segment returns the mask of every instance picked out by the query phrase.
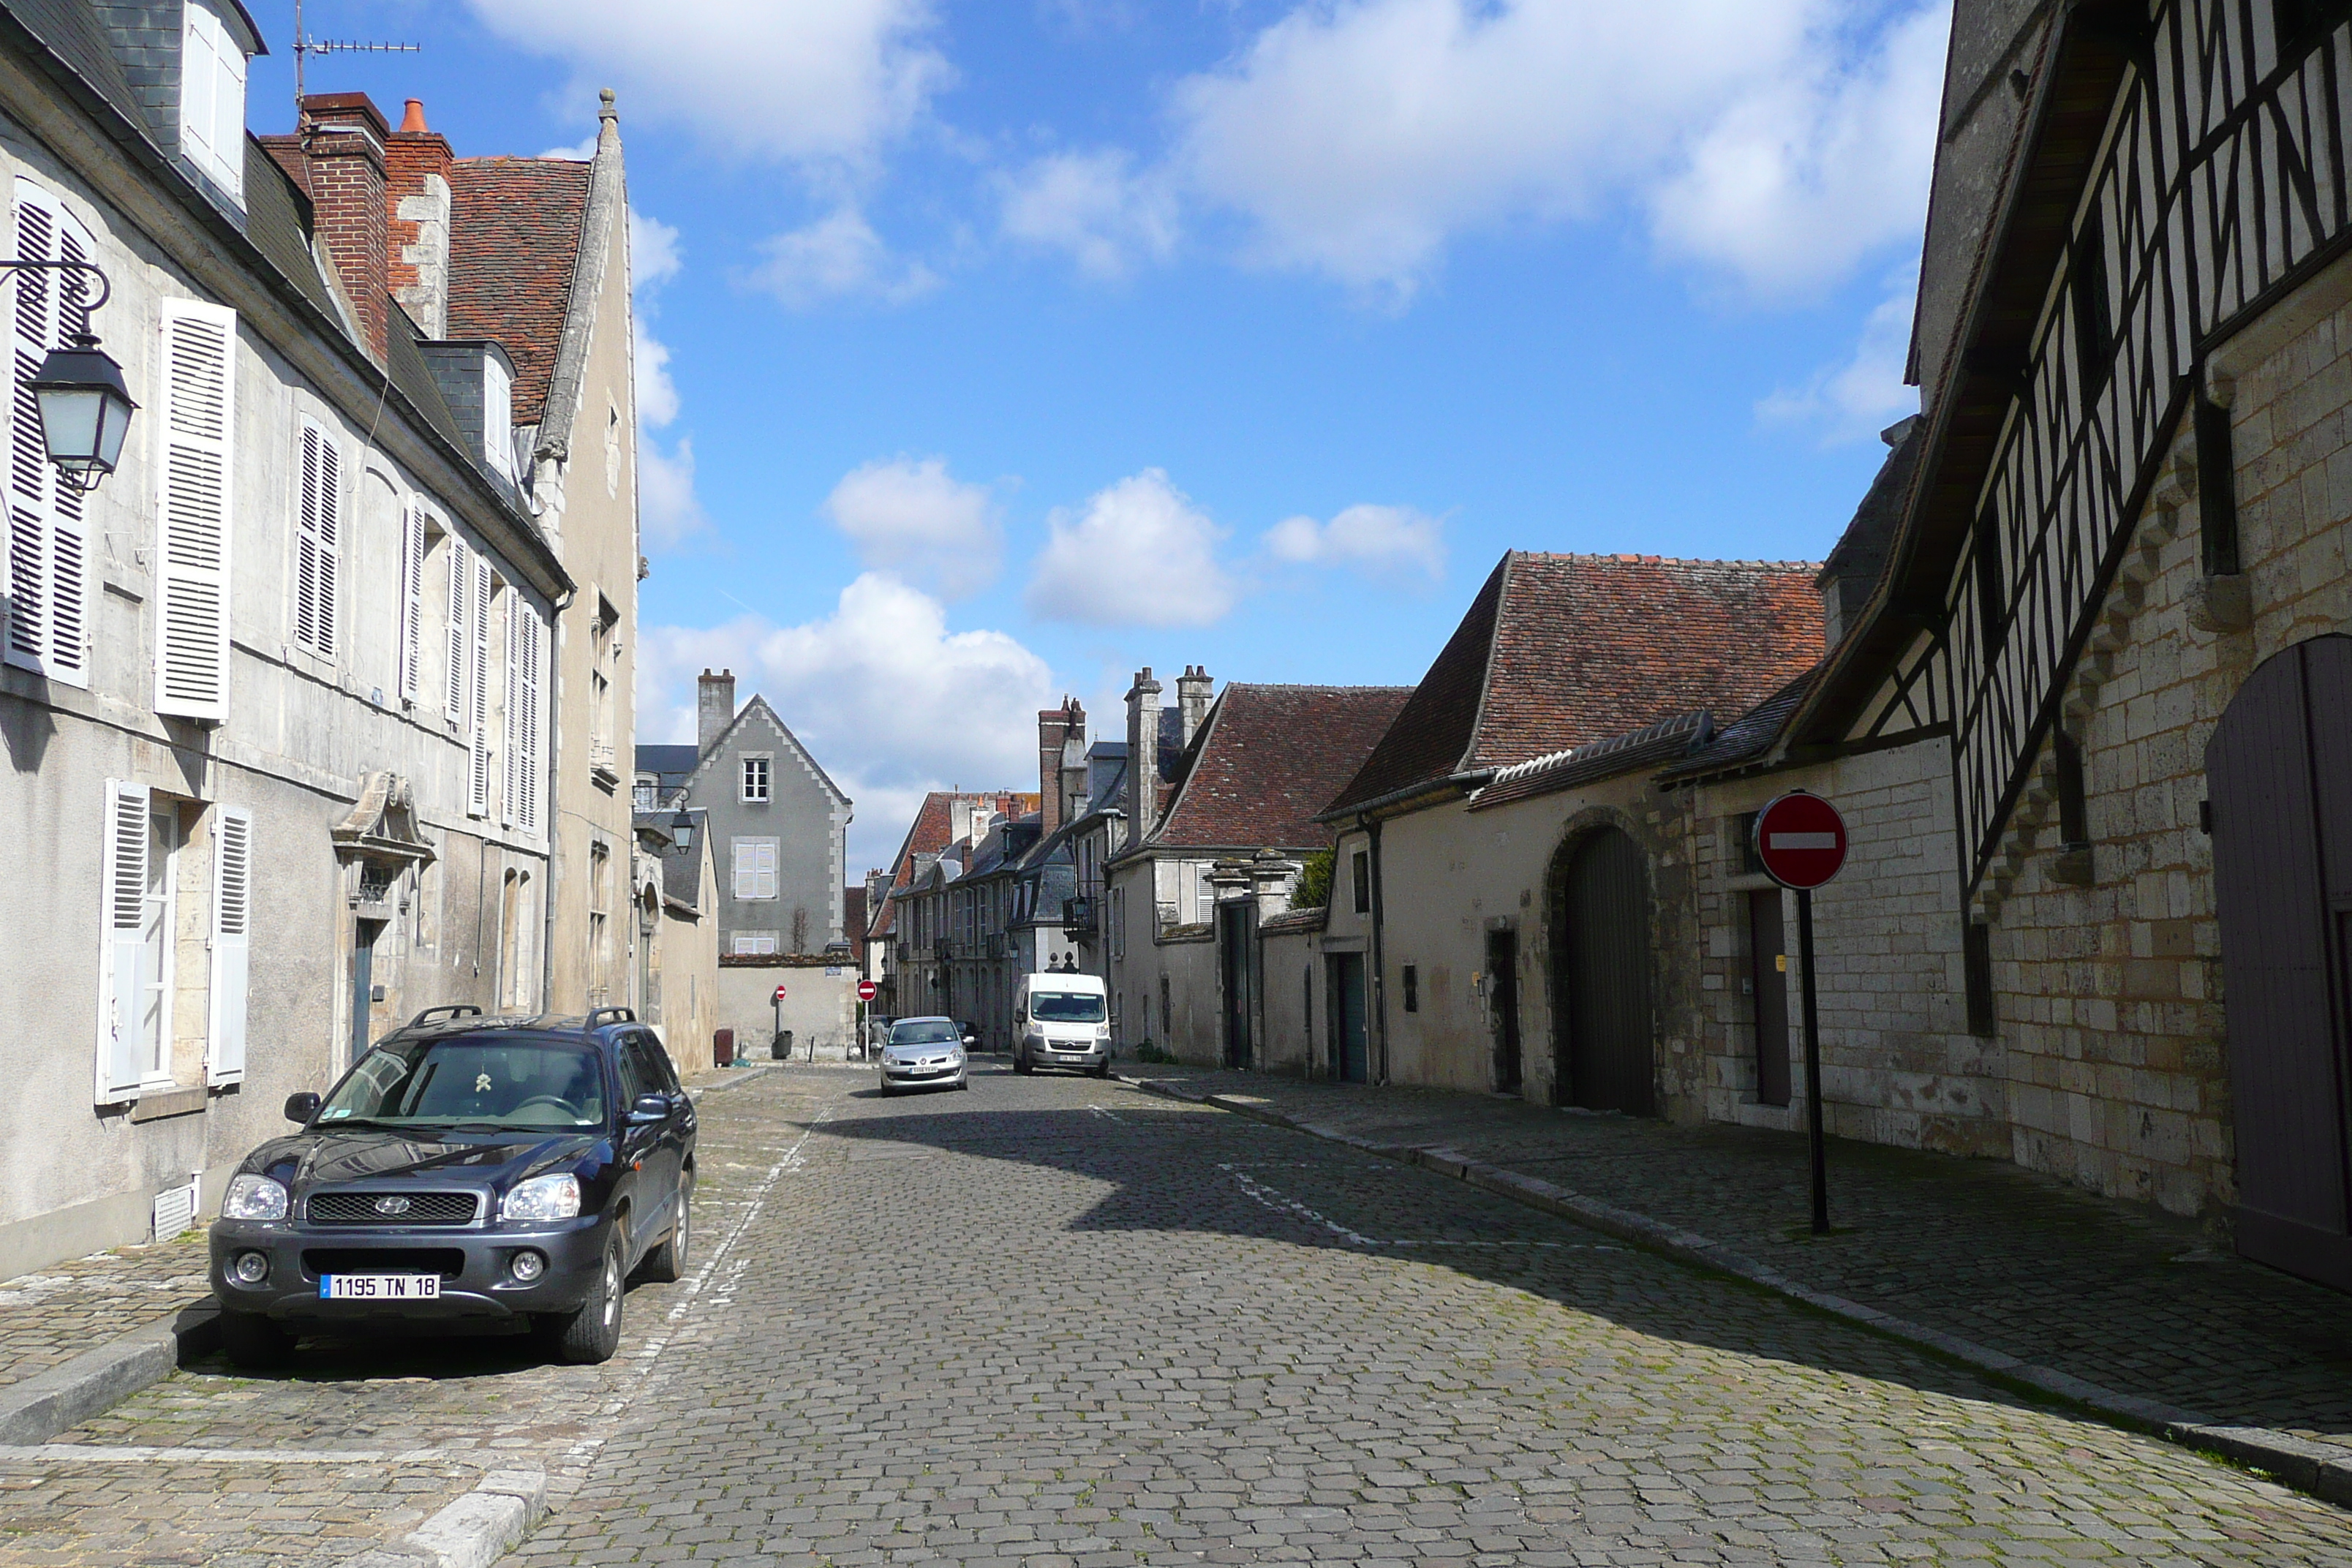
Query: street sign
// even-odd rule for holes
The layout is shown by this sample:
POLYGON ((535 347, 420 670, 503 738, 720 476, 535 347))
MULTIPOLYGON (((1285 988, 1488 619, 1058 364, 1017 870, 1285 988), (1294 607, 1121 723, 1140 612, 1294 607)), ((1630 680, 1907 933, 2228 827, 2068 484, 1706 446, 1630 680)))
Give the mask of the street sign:
POLYGON ((1840 873, 1849 847, 1846 827, 1839 812, 1824 798, 1800 790, 1778 797, 1757 814, 1754 848, 1767 873, 1786 889, 1808 890, 1823 886, 1840 873))
POLYGON ((875 982, 870 979, 861 979, 856 987, 856 995, 861 1002, 871 1002, 878 993, 878 987, 875 982))
POLYGON ((1831 1231, 1828 1209, 1811 893, 1839 875, 1848 850, 1848 835, 1841 815, 1826 799, 1798 789, 1775 799, 1756 815, 1754 848, 1769 877, 1797 894, 1808 1141, 1811 1169, 1811 1231, 1818 1236, 1831 1231))
POLYGON ((776 1003, 780 1003, 786 998, 786 985, 780 984, 775 987, 772 1000, 776 1003))

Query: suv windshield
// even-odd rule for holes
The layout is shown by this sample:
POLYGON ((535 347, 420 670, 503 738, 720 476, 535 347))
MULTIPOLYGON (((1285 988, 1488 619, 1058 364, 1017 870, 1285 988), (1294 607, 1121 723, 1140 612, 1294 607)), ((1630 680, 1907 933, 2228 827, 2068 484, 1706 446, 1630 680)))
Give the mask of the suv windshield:
POLYGON ((1037 1021, 1066 1023, 1099 1023, 1106 1019, 1106 999, 1098 994, 1039 992, 1033 992, 1031 998, 1031 1016, 1037 1021))
POLYGON ((425 1130, 479 1123, 497 1130, 553 1131, 600 1129, 606 1120, 604 1079, 595 1053, 578 1045, 528 1037, 458 1035, 435 1039, 388 1042, 370 1052, 321 1107, 316 1124, 325 1126, 345 1121, 425 1130))
POLYGON ((961 1035, 957 1026, 950 1020, 926 1020, 903 1023, 894 1026, 891 1031, 888 1043, 895 1046, 961 1043, 961 1035))

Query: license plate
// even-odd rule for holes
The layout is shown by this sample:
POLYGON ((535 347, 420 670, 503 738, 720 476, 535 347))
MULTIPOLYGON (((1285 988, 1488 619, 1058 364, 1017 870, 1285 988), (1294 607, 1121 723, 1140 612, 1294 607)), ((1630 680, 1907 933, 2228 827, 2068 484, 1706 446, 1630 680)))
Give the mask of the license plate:
POLYGON ((386 1274, 383 1275, 324 1275, 320 1279, 320 1295, 321 1300, 360 1300, 394 1301, 438 1300, 442 1280, 437 1274, 386 1274))

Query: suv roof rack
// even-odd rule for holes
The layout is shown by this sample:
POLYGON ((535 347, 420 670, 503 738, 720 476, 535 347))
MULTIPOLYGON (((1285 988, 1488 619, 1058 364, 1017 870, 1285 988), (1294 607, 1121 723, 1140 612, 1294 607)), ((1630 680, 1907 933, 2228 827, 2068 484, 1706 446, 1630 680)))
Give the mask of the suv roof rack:
POLYGON ((425 1008, 415 1016, 406 1026, 417 1029, 441 1018, 452 1019, 462 1016, 480 1016, 483 1010, 478 1005, 467 1004, 438 1005, 425 1008))
POLYGON ((637 1021, 633 1009, 624 1006, 606 1006, 591 1009, 583 1026, 583 1031, 593 1030, 607 1023, 634 1023, 637 1021))

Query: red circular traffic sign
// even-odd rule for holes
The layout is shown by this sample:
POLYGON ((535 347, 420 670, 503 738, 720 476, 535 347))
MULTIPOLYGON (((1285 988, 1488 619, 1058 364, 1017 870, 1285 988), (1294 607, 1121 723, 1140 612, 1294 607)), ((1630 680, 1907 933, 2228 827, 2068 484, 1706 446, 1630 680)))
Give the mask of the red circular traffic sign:
POLYGON ((786 989, 784 985, 780 984, 775 987, 772 997, 772 1001, 780 1003, 786 998, 786 989))
POLYGON ((1768 875, 1783 887, 1802 890, 1819 888, 1832 879, 1842 868, 1848 850, 1848 835, 1842 816, 1827 799, 1801 790, 1776 798, 1758 814, 1755 826, 1755 850, 1768 875))
POLYGON ((870 979, 863 979, 857 984, 856 994, 859 1001, 869 1002, 875 998, 878 993, 878 987, 875 982, 870 979))

